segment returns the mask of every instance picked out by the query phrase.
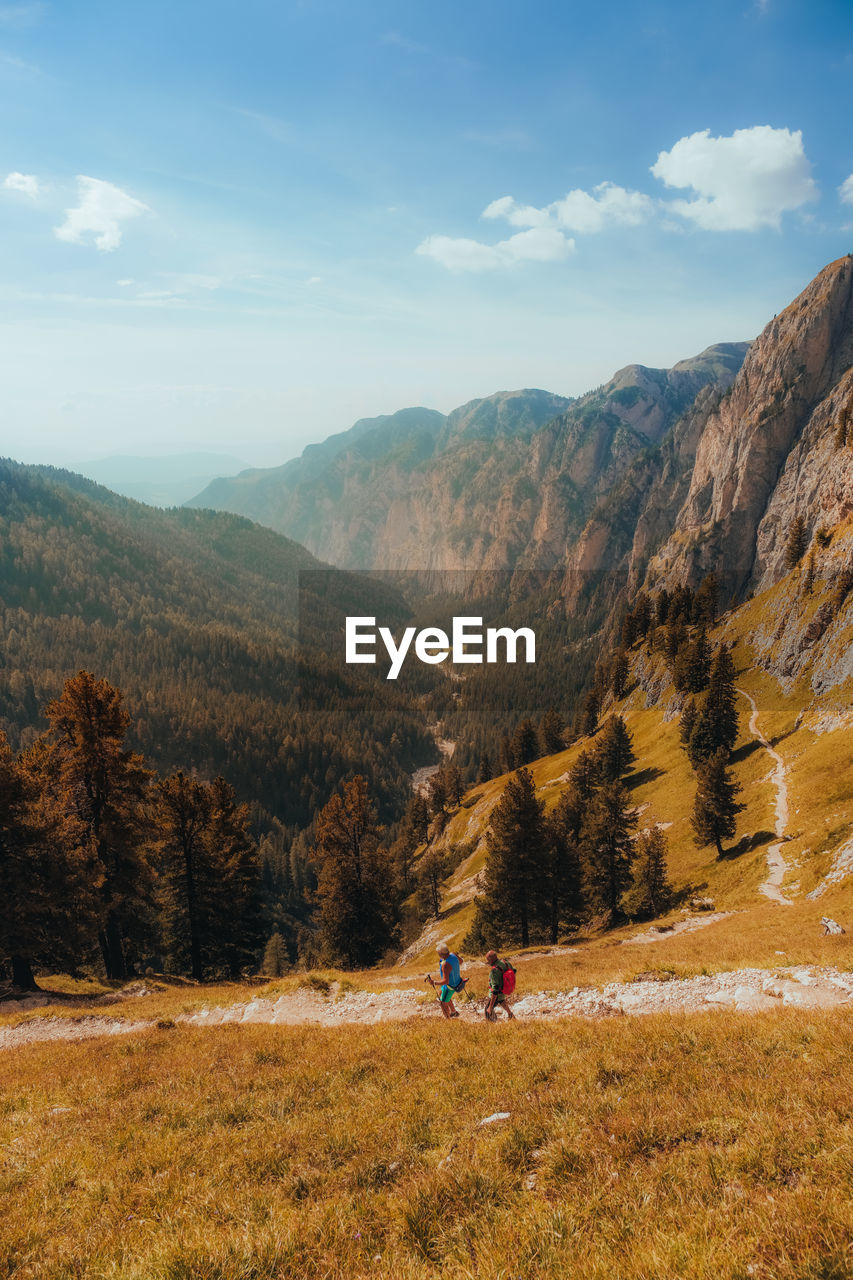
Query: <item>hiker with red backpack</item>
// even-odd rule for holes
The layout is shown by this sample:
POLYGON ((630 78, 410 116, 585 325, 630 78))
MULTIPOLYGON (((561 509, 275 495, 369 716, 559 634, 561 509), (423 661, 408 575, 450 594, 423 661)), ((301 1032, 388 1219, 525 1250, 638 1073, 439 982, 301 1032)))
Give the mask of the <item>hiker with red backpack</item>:
POLYGON ((490 965, 489 986, 489 996, 485 1009, 485 1016, 488 1021, 497 1021, 496 1007, 501 1007, 509 1020, 514 1020, 514 1016, 507 1003, 506 997, 514 992, 516 971, 508 961, 500 961, 495 950, 490 950, 486 956, 486 962, 490 965))

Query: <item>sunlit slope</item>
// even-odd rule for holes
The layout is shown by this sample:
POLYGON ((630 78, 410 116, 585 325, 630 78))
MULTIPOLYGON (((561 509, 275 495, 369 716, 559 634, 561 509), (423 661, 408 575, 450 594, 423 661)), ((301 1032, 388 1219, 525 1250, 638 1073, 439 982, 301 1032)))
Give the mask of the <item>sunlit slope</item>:
MULTIPOLYGON (((600 722, 615 712, 623 716, 632 737, 636 763, 626 782, 639 815, 638 829, 663 823, 669 844, 669 871, 675 888, 713 899, 717 911, 738 913, 698 933, 667 939, 653 949, 655 963, 665 954, 722 956, 730 935, 741 963, 749 962, 751 945, 771 964, 775 953, 819 933, 823 914, 853 925, 853 874, 845 875, 847 845, 853 868, 853 591, 838 605, 838 582, 849 559, 853 534, 849 525, 839 529, 817 557, 813 584, 808 590, 806 560, 778 584, 721 618, 711 634, 712 643, 733 644, 741 730, 732 759, 733 773, 742 790, 736 838, 728 844, 732 855, 718 861, 713 847, 697 848, 689 821, 697 784, 679 737, 679 718, 684 699, 673 690, 664 657, 638 645, 631 652, 632 676, 625 699, 605 703, 600 722), (780 889, 790 906, 771 901, 759 889, 768 877, 767 853, 779 840, 786 868, 780 889), (774 758, 750 730, 752 711, 747 694, 757 709, 756 729, 783 760, 789 819, 778 829, 779 779, 774 758)), ((413 960, 430 954, 437 938, 460 947, 471 925, 477 874, 484 868, 489 817, 507 782, 505 775, 470 790, 439 840, 449 851, 464 855, 445 890, 441 919, 429 923, 410 953, 413 960)), ((547 810, 556 804, 580 753, 594 744, 595 738, 581 738, 564 752, 535 761, 530 768, 547 810)), ((613 941, 637 933, 635 925, 607 935, 613 941)), ((681 909, 655 923, 667 925, 684 917, 681 909)))

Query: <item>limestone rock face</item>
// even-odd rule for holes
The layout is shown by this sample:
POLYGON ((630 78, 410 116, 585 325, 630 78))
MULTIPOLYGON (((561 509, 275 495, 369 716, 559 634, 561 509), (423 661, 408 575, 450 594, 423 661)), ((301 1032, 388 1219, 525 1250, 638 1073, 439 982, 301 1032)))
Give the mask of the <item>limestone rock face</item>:
POLYGON ((717 345, 667 371, 632 364, 616 373, 609 382, 575 401, 537 389, 503 392, 464 404, 445 418, 427 409, 407 410, 386 418, 360 422, 283 467, 216 482, 190 504, 230 510, 287 533, 330 562, 346 568, 469 572, 559 568, 564 565, 594 507, 610 492, 640 455, 655 446, 705 387, 727 388, 742 363, 747 343, 717 345))
POLYGON ((728 394, 707 418, 698 441, 688 490, 670 535, 652 561, 650 577, 697 583, 710 569, 730 575, 734 588, 767 586, 782 574, 787 537, 794 515, 804 515, 810 528, 835 524, 853 511, 853 448, 837 445, 837 425, 853 394, 853 257, 845 257, 827 266, 786 310, 772 320, 751 348, 728 394))

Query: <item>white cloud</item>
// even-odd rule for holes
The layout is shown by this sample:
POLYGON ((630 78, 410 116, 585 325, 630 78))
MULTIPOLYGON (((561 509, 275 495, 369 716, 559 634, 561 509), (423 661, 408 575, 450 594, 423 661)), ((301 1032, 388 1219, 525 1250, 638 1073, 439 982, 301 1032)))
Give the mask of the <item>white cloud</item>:
POLYGON ((88 235, 94 235, 94 245, 101 251, 108 252, 115 250, 121 244, 123 223, 147 211, 147 206, 111 183, 85 176, 77 176, 78 206, 66 210, 65 222, 54 229, 57 238, 71 243, 84 244, 88 235))
POLYGON ((839 188, 839 196, 844 203, 853 204, 853 174, 851 174, 839 188))
POLYGON ((654 202, 641 192, 627 190, 610 182, 604 182, 595 187, 591 194, 581 189, 574 189, 558 200, 542 208, 518 205, 512 197, 506 196, 493 201, 483 212, 482 216, 489 219, 502 218, 517 226, 536 227, 552 226, 560 229, 583 233, 601 232, 607 225, 637 225, 647 220, 653 212, 654 202))
POLYGON ((33 199, 37 197, 40 191, 40 185, 36 176, 23 174, 18 172, 13 172, 8 174, 3 183, 4 188, 20 192, 33 199))
POLYGON ((797 209, 818 197, 818 193, 803 146, 801 132, 764 125, 738 130, 728 137, 711 137, 709 129, 681 138, 669 152, 661 152, 651 170, 652 174, 671 188, 691 188, 699 194, 697 199, 669 201, 668 209, 708 230, 755 230, 765 226, 778 227, 783 212, 797 209))
POLYGON ((417 247, 416 253, 431 258, 450 270, 456 272, 470 271, 481 272, 510 266, 523 261, 558 261, 574 252, 575 242, 554 227, 534 227, 492 245, 472 239, 441 236, 430 236, 417 247))

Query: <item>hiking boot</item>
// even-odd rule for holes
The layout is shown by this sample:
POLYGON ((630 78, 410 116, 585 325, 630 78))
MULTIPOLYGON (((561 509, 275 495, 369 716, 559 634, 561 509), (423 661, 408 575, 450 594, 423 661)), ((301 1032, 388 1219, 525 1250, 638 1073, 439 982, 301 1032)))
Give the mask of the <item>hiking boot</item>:
POLYGON ((459 1017, 460 1015, 459 1011, 455 1009, 451 1009, 451 1017, 459 1017))

